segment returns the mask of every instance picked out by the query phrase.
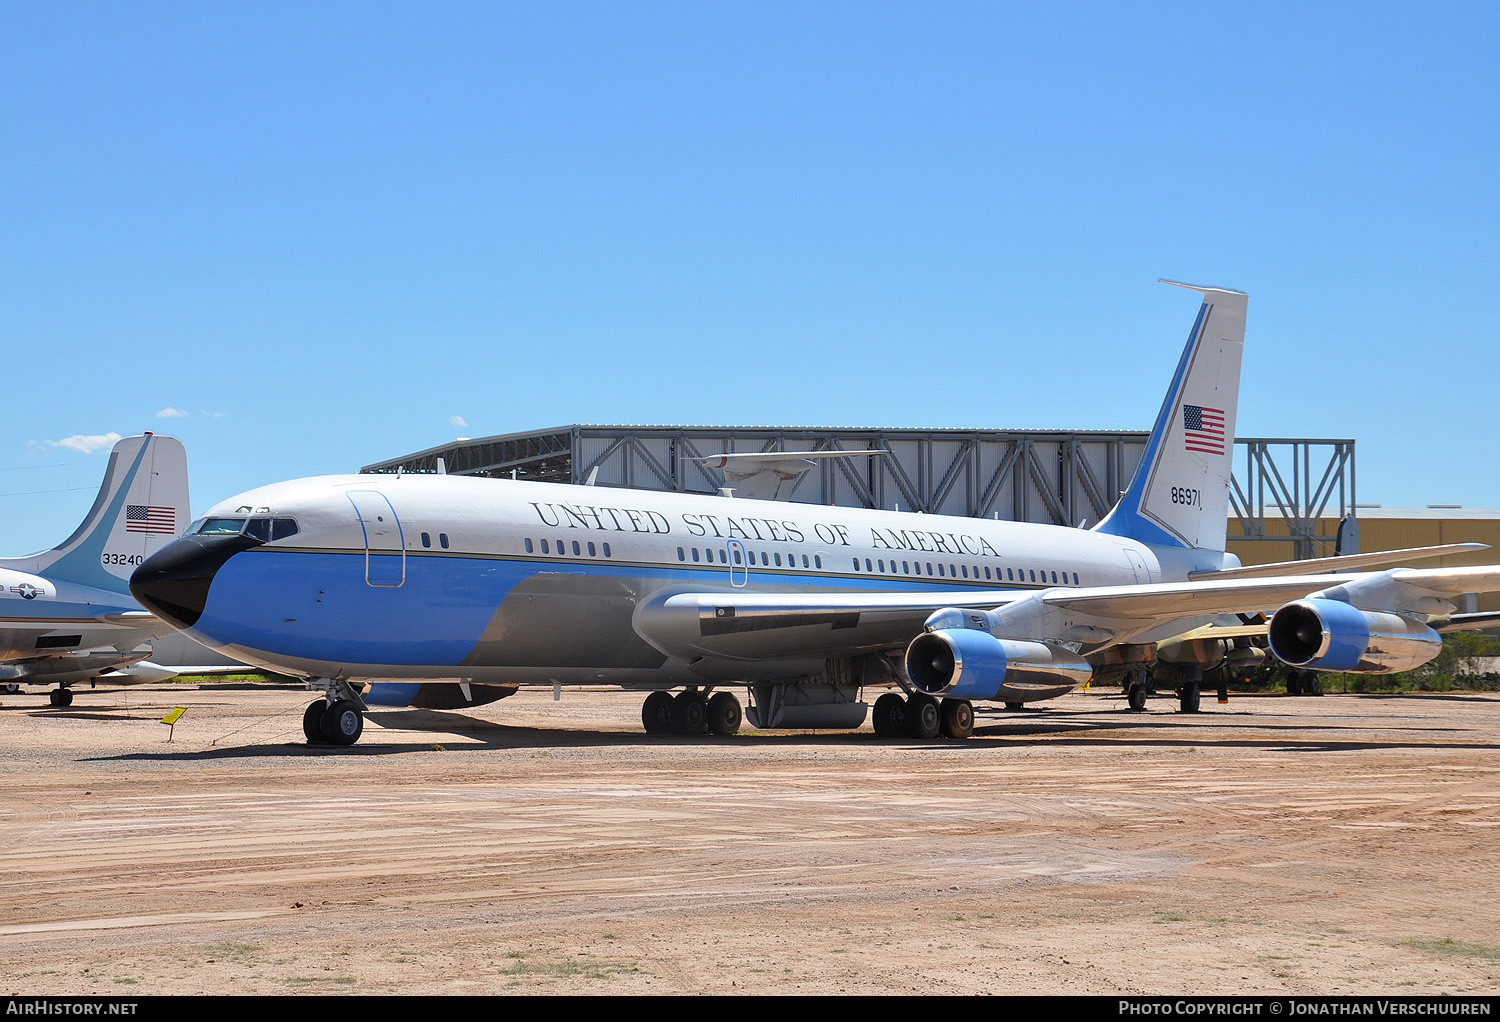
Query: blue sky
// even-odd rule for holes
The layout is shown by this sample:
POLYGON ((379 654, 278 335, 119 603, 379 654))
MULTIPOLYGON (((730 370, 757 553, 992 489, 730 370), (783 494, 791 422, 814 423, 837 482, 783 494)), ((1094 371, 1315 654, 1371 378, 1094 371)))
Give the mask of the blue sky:
POLYGON ((1360 501, 1500 507, 1493 452, 1500 141, 1500 8, 1493 4, 887 4, 851 3, 9 4, 0 20, 0 324, 11 410, 0 433, 0 553, 22 554, 60 541, 89 507, 106 459, 77 438, 157 430, 187 444, 195 512, 252 485, 344 470, 453 439, 582 422, 1147 429, 1196 309, 1196 296, 1154 283, 1162 276, 1250 292, 1240 434, 1356 438, 1360 501))

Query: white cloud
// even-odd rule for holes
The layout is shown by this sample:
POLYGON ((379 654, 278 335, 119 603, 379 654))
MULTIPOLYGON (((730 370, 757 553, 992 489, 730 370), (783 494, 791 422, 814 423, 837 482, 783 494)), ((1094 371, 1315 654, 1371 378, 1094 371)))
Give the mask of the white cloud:
POLYGON ((461 416, 457 415, 453 415, 448 418, 449 424, 455 427, 469 427, 467 421, 461 416))
POLYGON ((190 413, 184 410, 172 407, 167 407, 156 413, 156 418, 174 418, 187 417, 190 413))
POLYGON ((87 454, 95 453, 112 448, 122 437, 117 433, 111 432, 103 435, 76 435, 57 441, 48 441, 50 446, 67 448, 87 454))
POLYGON ((226 413, 220 411, 210 412, 206 410, 202 410, 201 413, 205 416, 213 418, 224 418, 226 413))

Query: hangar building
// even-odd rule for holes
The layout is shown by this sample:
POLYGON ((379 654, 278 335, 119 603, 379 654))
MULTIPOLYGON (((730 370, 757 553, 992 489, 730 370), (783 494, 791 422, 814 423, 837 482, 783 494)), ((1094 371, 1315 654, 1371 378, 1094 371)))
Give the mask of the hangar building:
MULTIPOLYGON (((1147 431, 986 430, 572 425, 454 442, 364 467, 364 473, 436 472, 547 481, 704 493, 730 492, 817 504, 864 507, 1086 527, 1101 520, 1127 485, 1144 451, 1147 431), (774 452, 796 456, 846 452, 861 456, 826 458, 799 475, 772 467, 748 479, 725 456, 749 454, 764 457, 774 452)), ((1230 525, 1235 551, 1248 564, 1332 554, 1339 521, 1355 512, 1354 440, 1243 438, 1236 442, 1230 525)))
MULTIPOLYGON (((1144 451, 1148 431, 999 430, 595 425, 574 425, 452 442, 364 467, 362 472, 446 472, 508 478, 706 493, 724 492, 812 503, 889 509, 1087 527, 1101 520, 1127 485, 1144 451), (755 478, 737 478, 726 454, 879 452, 869 456, 827 458, 797 476, 771 470, 755 478)), ((1240 438, 1235 441, 1228 547, 1249 565, 1335 554, 1339 523, 1353 516, 1359 535, 1358 549, 1370 551, 1465 541, 1488 542, 1494 550, 1440 559, 1430 565, 1489 564, 1500 547, 1500 512, 1439 506, 1409 510, 1357 505, 1354 440, 1297 438, 1240 438)), ((1500 593, 1465 600, 1464 610, 1500 610, 1500 593)))

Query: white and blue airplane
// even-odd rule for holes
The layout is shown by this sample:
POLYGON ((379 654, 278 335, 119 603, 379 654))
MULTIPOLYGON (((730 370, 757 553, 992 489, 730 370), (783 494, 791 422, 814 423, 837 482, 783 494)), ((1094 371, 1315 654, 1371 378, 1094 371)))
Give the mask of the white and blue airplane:
POLYGON ((137 683, 160 680, 177 672, 149 663, 149 639, 172 632, 172 627, 140 607, 128 590, 129 577, 143 561, 179 536, 189 521, 188 484, 185 451, 177 439, 148 433, 119 440, 113 448, 97 498, 80 526, 56 548, 25 557, 0 559, 0 683, 13 692, 22 685, 56 685, 49 699, 55 708, 72 704, 71 685, 102 678, 115 683, 137 683))
POLYGON ((1156 643, 1229 614, 1272 613, 1268 639, 1276 657, 1299 668, 1375 672, 1409 669, 1434 657, 1442 645, 1427 616, 1450 612, 1459 594, 1500 589, 1500 566, 1345 573, 1330 572, 1475 547, 1468 545, 1241 568, 1224 538, 1247 298, 1241 292, 1195 287, 1203 301, 1133 481, 1114 510, 1092 530, 711 496, 424 474, 326 476, 263 486, 224 501, 134 572, 130 589, 141 603, 197 640, 243 662, 302 677, 323 695, 303 717, 308 740, 350 744, 360 737, 367 704, 457 705, 494 699, 520 685, 605 684, 652 690, 642 709, 646 731, 733 733, 743 712, 731 688, 746 686, 757 727, 857 727, 866 719, 865 688, 889 688, 873 705, 876 734, 963 737, 973 730, 974 700, 1018 704, 1065 694, 1102 669, 1133 677, 1134 706, 1156 643))

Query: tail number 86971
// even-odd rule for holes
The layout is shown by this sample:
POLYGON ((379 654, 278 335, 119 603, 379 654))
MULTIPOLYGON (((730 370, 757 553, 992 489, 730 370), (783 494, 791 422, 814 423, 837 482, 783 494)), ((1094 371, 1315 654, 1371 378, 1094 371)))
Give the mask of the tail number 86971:
POLYGON ((1171 501, 1175 504, 1197 507, 1201 507, 1201 491, 1195 488, 1171 487, 1171 501))

